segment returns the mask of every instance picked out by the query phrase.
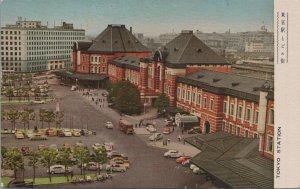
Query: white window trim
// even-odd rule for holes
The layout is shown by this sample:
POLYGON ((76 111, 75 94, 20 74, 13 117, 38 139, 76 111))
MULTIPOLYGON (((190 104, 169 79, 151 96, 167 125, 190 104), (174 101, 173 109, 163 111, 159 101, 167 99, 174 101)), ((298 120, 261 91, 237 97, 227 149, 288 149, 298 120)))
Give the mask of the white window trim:
POLYGON ((251 118, 251 108, 246 107, 248 108, 246 108, 245 116, 245 120, 246 122, 250 122, 251 118), (249 115, 249 120, 248 117, 248 109, 250 114, 249 115))
MULTIPOLYGON (((268 124, 272 126, 275 124, 273 123, 271 123, 271 111, 273 111, 274 113, 273 112, 273 117, 275 117, 275 111, 274 110, 272 107, 269 111, 269 117, 268 124)), ((275 122, 275 119, 274 120, 275 122)))
POLYGON ((230 103, 229 115, 232 116, 234 116, 235 112, 234 105, 235 107, 234 103, 230 103), (232 115, 231 113, 232 111, 232 115))
POLYGON ((274 136, 270 135, 267 135, 267 141, 266 150, 265 148, 266 152, 273 154, 274 150, 274 136), (269 137, 272 137, 273 138, 272 151, 269 151, 269 137))
POLYGON ((238 109, 237 118, 242 119, 243 115, 243 106, 242 105, 238 105, 238 109), (238 115, 241 114, 241 116, 238 115), (241 109, 241 113, 240 111, 241 109))

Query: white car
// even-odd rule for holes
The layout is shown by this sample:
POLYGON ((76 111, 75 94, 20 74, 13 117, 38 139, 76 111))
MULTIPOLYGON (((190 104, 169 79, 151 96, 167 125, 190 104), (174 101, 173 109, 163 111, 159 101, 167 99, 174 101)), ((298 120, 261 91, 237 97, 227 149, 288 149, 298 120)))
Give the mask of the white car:
POLYGON ((146 129, 151 133, 153 133, 157 131, 155 127, 153 125, 150 125, 146 126, 146 129))
POLYGON ((106 123, 106 128, 109 129, 113 129, 113 127, 114 127, 112 122, 108 121, 106 123))
POLYGON ((198 167, 196 167, 191 171, 195 174, 204 174, 205 172, 201 169, 198 167))
POLYGON ((154 141, 155 139, 155 141, 159 140, 163 138, 161 133, 156 133, 152 134, 149 138, 150 141, 154 141))
POLYGON ((197 168, 197 166, 193 164, 191 164, 190 167, 191 171, 192 170, 195 168, 197 168))
MULTIPOLYGON (((65 168, 65 166, 61 165, 52 165, 54 166, 50 166, 50 173, 53 174, 61 174, 66 172, 70 172, 72 171, 71 167, 67 167, 66 171, 65 168)), ((48 169, 47 172, 48 174, 48 169)))
POLYGON ((64 132, 65 137, 71 137, 72 135, 72 133, 70 129, 63 129, 63 134, 64 132))
POLYGON ((111 142, 105 142, 104 144, 104 148, 107 149, 105 150, 109 152, 113 150, 113 148, 114 144, 111 142))
POLYGON ((96 143, 92 145, 93 150, 97 150, 102 148, 104 146, 98 143, 96 143))
MULTIPOLYGON (((88 170, 98 170, 97 163, 95 162, 89 162, 88 164, 86 163, 82 165, 88 170)), ((99 164, 100 171, 101 170, 103 169, 102 165, 99 164)))
POLYGON ((183 156, 183 153, 182 153, 177 150, 170 150, 164 153, 164 157, 175 158, 177 158, 183 156))

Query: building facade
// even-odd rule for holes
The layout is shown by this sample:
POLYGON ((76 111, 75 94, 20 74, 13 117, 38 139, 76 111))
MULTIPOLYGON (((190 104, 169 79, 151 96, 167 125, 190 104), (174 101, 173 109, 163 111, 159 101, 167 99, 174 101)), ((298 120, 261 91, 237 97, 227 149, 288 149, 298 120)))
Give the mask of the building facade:
POLYGON ((45 71, 50 70, 67 68, 71 68, 72 63, 71 58, 73 43, 76 41, 81 41, 85 39, 85 30, 73 28, 73 24, 63 22, 61 26, 56 26, 53 28, 49 28, 45 26, 39 21, 23 21, 20 17, 15 25, 7 25, 1 28, 1 57, 2 71, 29 72, 45 71))
MULTIPOLYGON (((110 26, 96 39, 97 46, 94 46, 94 51, 91 51, 92 44, 78 43, 78 49, 74 48, 73 57, 73 68, 77 73, 106 74, 112 83, 122 80, 127 80, 137 86, 140 91, 142 103, 154 104, 155 100, 162 92, 168 96, 171 106, 180 108, 198 117, 199 121, 199 126, 204 133, 208 133, 220 131, 228 132, 241 137, 256 138, 260 138, 260 151, 267 157, 273 159, 274 113, 273 83, 267 83, 263 80, 235 75, 231 73, 231 65, 194 35, 193 31, 183 31, 171 41, 156 51, 153 55, 145 50, 132 52, 132 51, 113 52, 106 54, 99 49, 106 47, 105 32, 107 29, 112 34, 114 26, 110 26), (91 71, 94 66, 93 62, 99 62, 100 69, 99 72, 91 71), (82 62, 78 63, 77 57, 80 57, 82 62), (107 60, 103 62, 103 57, 107 60)), ((115 36, 107 35, 111 41, 118 41, 118 35, 115 36)), ((115 46, 108 45, 109 49, 115 46)), ((118 30, 123 26, 118 26, 118 30)))

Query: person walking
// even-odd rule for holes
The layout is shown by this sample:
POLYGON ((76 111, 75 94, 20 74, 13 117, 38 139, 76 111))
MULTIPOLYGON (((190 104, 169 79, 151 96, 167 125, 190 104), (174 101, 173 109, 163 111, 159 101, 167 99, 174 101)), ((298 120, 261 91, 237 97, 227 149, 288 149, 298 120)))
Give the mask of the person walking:
POLYGON ((181 139, 181 135, 178 135, 178 140, 180 143, 181 139))

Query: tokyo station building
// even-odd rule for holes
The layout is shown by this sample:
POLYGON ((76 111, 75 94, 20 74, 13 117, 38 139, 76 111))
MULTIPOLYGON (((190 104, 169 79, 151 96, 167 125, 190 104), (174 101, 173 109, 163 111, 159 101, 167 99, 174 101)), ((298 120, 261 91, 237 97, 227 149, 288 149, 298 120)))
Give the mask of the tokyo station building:
POLYGON ((169 97, 170 105, 184 110, 197 117, 199 121, 199 125, 203 133, 214 133, 219 131, 246 138, 259 138, 259 152, 269 159, 273 159, 274 115, 274 84, 269 81, 231 74, 231 64, 227 62, 224 58, 218 55, 194 35, 192 31, 184 31, 177 37, 155 52, 151 52, 136 39, 130 30, 126 29, 125 25, 108 25, 108 27, 91 42, 78 42, 74 44, 73 53, 73 73, 81 76, 80 77, 92 75, 99 78, 97 82, 108 78, 112 83, 122 80, 127 80, 136 85, 140 92, 142 103, 148 103, 153 105, 156 99, 161 93, 165 93, 169 97))

